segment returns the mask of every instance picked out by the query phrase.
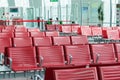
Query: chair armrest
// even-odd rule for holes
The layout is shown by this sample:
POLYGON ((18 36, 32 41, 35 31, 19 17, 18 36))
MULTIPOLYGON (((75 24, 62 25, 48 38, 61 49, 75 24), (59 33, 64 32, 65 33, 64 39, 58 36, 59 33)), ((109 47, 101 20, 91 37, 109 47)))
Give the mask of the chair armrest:
POLYGON ((8 57, 9 63, 9 67, 12 68, 12 58, 8 57))
POLYGON ((100 56, 100 54, 98 52, 96 55, 96 63, 98 63, 100 56))
POLYGON ((71 64, 72 62, 73 56, 71 55, 69 55, 69 63, 67 64, 71 64))
POLYGON ((41 67, 43 63, 44 58, 41 56, 39 58, 39 66, 41 67))

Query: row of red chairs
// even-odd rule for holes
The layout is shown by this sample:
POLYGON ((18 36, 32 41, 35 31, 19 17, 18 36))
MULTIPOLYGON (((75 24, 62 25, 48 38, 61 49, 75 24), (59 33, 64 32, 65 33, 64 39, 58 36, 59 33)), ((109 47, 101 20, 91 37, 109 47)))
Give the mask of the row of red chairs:
POLYGON ((41 31, 37 28, 32 28, 20 27, 9 26, 5 26, 1 27, 0 25, 0 32, 36 32, 34 31, 38 32, 41 31))
POLYGON ((107 39, 120 40, 120 28, 119 27, 118 28, 117 27, 116 28, 115 27, 114 28, 111 28, 111 27, 80 27, 80 29, 78 33, 81 35, 87 35, 87 36, 98 36, 99 35, 102 36, 103 38, 107 38, 107 39), (116 28, 117 28, 117 29, 116 28))
MULTIPOLYGON (((0 46, 1 52, 4 52, 6 46, 7 47, 20 47, 35 46, 52 46, 53 44, 55 45, 71 45, 70 47, 68 46, 68 47, 71 51, 68 53, 71 53, 72 55, 71 50, 72 52, 72 48, 74 52, 74 48, 75 47, 75 49, 78 48, 73 45, 86 44, 88 44, 87 41, 85 41, 83 39, 84 37, 82 38, 78 36, 72 36, 71 38, 72 40, 72 44, 73 44, 72 46, 70 42, 70 37, 53 37, 53 41, 52 43, 52 38, 50 37, 37 37, 33 38, 33 39, 28 37, 24 38, 13 38, 12 40, 9 38, 0 38, 0 42, 1 48, 0 46), (84 43, 79 42, 80 38, 84 43), (79 40, 78 41, 78 42, 75 41, 79 40), (75 42, 77 43, 74 43, 75 42)), ((119 44, 115 44, 116 48, 115 46, 115 49, 118 48, 116 49, 118 50, 114 50, 114 47, 113 44, 98 44, 94 45, 90 45, 93 47, 89 47, 93 50, 90 52, 94 53, 92 55, 93 57, 91 58, 94 58, 94 64, 96 59, 96 64, 98 60, 105 63, 107 61, 108 62, 106 59, 110 59, 112 63, 113 62, 116 62, 118 58, 118 62, 119 60, 119 54, 115 54, 118 53, 119 53, 119 44), (105 54, 108 53, 110 54, 105 54), (105 61, 101 61, 104 60, 105 60, 105 61), (104 57, 105 59, 103 59, 104 57), (116 51, 118 52, 115 52, 116 51)), ((87 51, 83 49, 85 49, 86 48, 82 48, 84 54, 84 51, 87 51)), ((70 57, 72 56, 69 54, 69 58, 70 57)), ((78 47, 79 50, 79 45, 78 47)))
MULTIPOLYGON (((108 28, 102 27, 104 28, 99 27, 95 27, 83 26, 84 27, 76 26, 72 26, 74 27, 73 30, 77 31, 80 35, 93 36, 98 36, 98 35, 103 37, 104 38, 118 40, 120 39, 120 33, 119 30, 120 32, 119 28, 115 28, 115 26, 112 30, 112 28, 108 28)), ((31 29, 23 28, 25 27, 13 29, 13 31, 11 31, 11 28, 14 28, 12 27, 6 27, 6 29, 2 29, 2 33, 0 33, 1 34, 3 35, 4 34, 7 32, 7 33, 11 33, 14 32, 23 36, 29 36, 31 34, 31 35, 40 36, 59 36, 59 32, 54 31, 50 32, 42 32, 38 31, 38 29, 37 28, 33 29, 31 29), (30 32, 30 34, 28 33, 30 32), (29 32, 28 31, 29 29, 29 32)), ((62 32, 67 32, 71 33, 72 32, 68 30, 69 26, 66 27, 66 25, 62 27, 65 27, 63 29, 65 30, 62 32)))
POLYGON ((115 29, 114 30, 115 26, 114 28, 106 27, 80 27, 80 29, 78 33, 81 35, 94 36, 98 36, 98 35, 103 37, 104 38, 118 40, 120 40, 120 29, 119 28, 115 29))
POLYGON ((71 45, 84 44, 88 44, 88 41, 86 36, 75 36, 67 37, 63 36, 65 37, 32 37, 34 38, 30 37, 26 37, 18 38, 19 37, 15 38, 0 38, 0 52, 4 52, 4 48, 7 47, 13 47, 11 46, 15 47, 19 47, 34 46, 45 46, 60 45, 71 45))
POLYGON ((57 26, 57 30, 59 30, 61 32, 68 33, 72 33, 72 32, 81 34, 82 35, 86 35, 90 36, 95 35, 102 35, 102 29, 99 27, 93 27, 85 26, 81 26, 77 24, 72 24, 74 25, 68 24, 64 25, 48 25, 46 26, 48 31, 55 31, 57 26))
MULTIPOLYGON (((86 42, 87 39, 85 35, 85 41, 84 39, 78 36, 73 36, 71 37, 54 37, 50 40, 54 42, 54 45, 60 45, 58 46, 51 46, 53 45, 42 46, 44 45, 40 46, 38 45, 39 41, 36 45, 38 47, 31 47, 19 46, 17 47, 16 43, 12 48, 13 43, 11 43, 12 45, 7 47, 5 51, 5 56, 6 56, 8 61, 7 63, 13 71, 26 71, 37 70, 41 70, 41 68, 46 68, 46 71, 45 80, 74 80, 78 79, 83 80, 111 80, 109 79, 115 80, 119 80, 120 78, 119 76, 120 72, 120 67, 118 66, 110 66, 98 67, 82 68, 80 67, 81 65, 94 64, 116 64, 120 62, 120 56, 119 58, 120 49, 120 45, 119 43, 113 44, 94 44, 88 45, 88 41, 86 42), (71 45, 71 40, 72 42, 72 44, 79 44, 77 45, 71 45), (80 43, 85 44, 87 44, 85 45, 80 45, 80 43), (72 68, 68 66, 72 66, 74 68, 72 68), (52 72, 54 76, 51 76, 52 72), (59 46, 61 45, 66 45, 64 46, 59 46), (76 65, 79 66, 79 67, 76 67, 76 65), (72 40, 74 37, 74 41, 72 40), (51 68, 53 68, 53 71, 52 70, 51 68), (65 67, 65 69, 62 68, 65 67), (54 68, 56 68, 58 69, 54 69, 54 68), (50 68, 50 72, 49 70, 50 68)), ((23 42, 15 42, 18 43, 19 45, 23 45, 24 40, 23 42)), ((27 45, 29 41, 29 40, 24 39, 26 40, 25 45, 27 45)), ((6 42, 0 42, 0 44, 5 45, 4 43, 8 43, 6 42)), ((8 40, 4 38, 2 41, 8 40)), ((41 37, 33 37, 36 38, 43 38, 41 37)), ((9 42, 11 42, 14 40, 12 39, 13 40, 9 42)), ((40 41, 40 40, 41 39, 37 40, 40 41)), ((42 44, 42 43, 43 42, 39 43, 42 44)), ((29 38, 31 37, 26 37, 29 38)))
POLYGON ((39 65, 43 67, 48 67, 61 66, 65 66, 65 63, 69 65, 79 65, 96 64, 115 64, 120 63, 119 51, 120 49, 120 44, 114 44, 116 45, 110 44, 94 44, 90 45, 90 48, 89 45, 71 45, 63 47, 64 46, 38 46, 36 51, 35 48, 36 47, 11 47, 7 49, 7 53, 4 54, 8 55, 6 56, 12 59, 13 65, 17 64, 19 68, 19 66, 20 66, 24 67, 25 65, 29 67, 31 67, 27 64, 32 64, 33 62, 30 60, 35 60, 36 64, 38 63, 36 61, 38 61, 39 65), (114 47, 115 45, 115 49, 114 47), (36 58, 37 56, 37 59, 36 58), (24 65, 21 65, 22 64, 24 65))
MULTIPOLYGON (((74 32, 77 33, 81 35, 94 36, 103 36, 103 38, 114 39, 116 40, 117 38, 117 40, 120 39, 120 28, 118 27, 92 27, 86 26, 72 25, 73 26, 69 25, 61 25, 60 30, 61 28, 61 31, 66 33, 70 33, 74 32)), ((51 31, 54 25, 47 25, 48 29, 51 29, 51 31)))
POLYGON ((78 34, 79 33, 81 35, 94 36, 100 35, 101 36, 104 38, 114 39, 117 38, 115 37, 120 38, 120 30, 118 29, 119 30, 114 30, 114 29, 107 27, 109 28, 105 27, 93 27, 84 26, 80 27, 78 34))
MULTIPOLYGON (((72 33, 72 32, 81 34, 82 35, 92 36, 93 34, 93 36, 98 35, 102 35, 102 29, 99 27, 91 27, 91 28, 88 26, 72 25, 59 25, 58 29, 57 30, 58 30, 65 33, 72 33)), ((52 31, 54 31, 55 29, 55 25, 47 25, 46 28, 47 26, 47 30, 52 31)))
MULTIPOLYGON (((61 24, 63 25, 57 24, 50 24, 52 25, 48 24, 50 25, 45 25, 47 31, 56 31, 56 30, 61 32, 62 30, 64 33, 64 28, 63 26, 67 26, 69 27, 64 27, 67 29, 70 29, 71 26, 71 31, 74 31, 74 26, 79 26, 79 24, 61 24)), ((70 30, 68 30, 68 31, 69 31, 70 30)))
POLYGON ((59 36, 59 32, 1 32, 0 35, 0 37, 39 37, 52 36, 59 36))

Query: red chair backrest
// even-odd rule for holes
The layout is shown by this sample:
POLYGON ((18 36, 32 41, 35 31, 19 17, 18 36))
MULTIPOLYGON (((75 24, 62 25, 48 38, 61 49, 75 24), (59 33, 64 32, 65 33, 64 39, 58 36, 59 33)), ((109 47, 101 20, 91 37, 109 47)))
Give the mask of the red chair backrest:
POLYGON ((30 35, 30 33, 28 32, 16 32, 14 33, 15 37, 29 37, 30 35))
POLYGON ((29 70, 31 67, 31 69, 37 67, 36 55, 35 48, 33 47, 23 47, 19 48, 21 47, 17 48, 13 47, 14 48, 9 48, 7 49, 8 55, 8 57, 12 59, 12 69, 16 71, 19 71, 20 69, 20 71, 24 69, 25 70, 29 70))
POLYGON ((83 35, 79 36, 71 36, 71 40, 73 45, 84 44, 88 44, 88 40, 87 36, 83 35))
POLYGON ((113 44, 92 44, 91 47, 91 49, 93 57, 94 63, 115 63, 116 61, 115 51, 114 48, 113 44))
POLYGON ((35 37, 34 36, 33 41, 34 46, 52 46, 52 41, 51 37, 35 37))
POLYGON ((69 36, 66 36, 62 37, 53 37, 53 41, 54 45, 70 45, 71 43, 70 37, 69 36))
POLYGON ((51 32, 45 32, 46 36, 59 36, 59 32, 53 31, 51 32))
POLYGON ((26 37, 22 38, 13 38, 13 46, 16 47, 21 47, 32 46, 32 38, 26 37))
POLYGON ((54 25, 46 25, 46 29, 49 31, 55 31, 56 30, 56 26, 54 25))
POLYGON ((92 35, 91 28, 87 26, 82 26, 81 25, 80 30, 81 35, 93 36, 92 35))
POLYGON ((43 32, 30 32, 31 37, 41 37, 45 36, 45 33, 43 32))
POLYGON ((50 66, 52 67, 57 66, 62 66, 66 63, 63 62, 65 61, 64 58, 64 54, 63 47, 61 46, 50 46, 48 47, 37 47, 38 59, 39 64, 40 62, 40 58, 42 61, 41 66, 47 67, 51 67, 50 66))
POLYGON ((15 30, 3 29, 2 28, 2 32, 5 33, 13 33, 14 31, 15 30))
POLYGON ((27 28, 21 27, 22 28, 17 28, 16 27, 15 32, 28 32, 27 28))
POLYGON ((74 25, 76 26, 72 26, 72 32, 77 33, 81 32, 80 31, 80 26, 78 25, 74 25))
POLYGON ((97 71, 95 67, 91 67, 93 68, 82 68, 70 69, 66 69, 54 70, 55 78, 55 80, 98 80, 97 71))
POLYGON ((92 59, 91 58, 89 47, 89 45, 77 45, 73 46, 65 46, 66 55, 68 63, 68 64, 81 65, 85 65, 90 64, 92 59))
POLYGON ((93 36, 97 36, 101 35, 102 37, 102 29, 99 27, 97 27, 93 28, 95 27, 91 28, 92 30, 92 34, 93 36))
POLYGON ((5 32, 6 33, 2 32, 0 34, 0 38, 4 38, 2 37, 6 38, 10 38, 14 37, 13 33, 9 33, 5 32))
POLYGON ((71 33, 72 31, 72 26, 62 26, 62 32, 67 33, 71 33))
POLYGON ((100 76, 100 80, 111 80, 109 79, 116 80, 120 80, 120 76, 119 78, 120 74, 120 66, 106 66, 104 67, 99 67, 99 72, 100 70, 99 74, 100 76))

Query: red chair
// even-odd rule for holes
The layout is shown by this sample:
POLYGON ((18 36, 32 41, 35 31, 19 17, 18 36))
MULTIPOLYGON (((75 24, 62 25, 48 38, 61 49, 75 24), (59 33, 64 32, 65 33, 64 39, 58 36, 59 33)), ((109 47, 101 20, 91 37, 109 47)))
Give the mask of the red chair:
POLYGON ((53 31, 51 32, 45 32, 46 36, 59 36, 59 32, 53 31))
MULTIPOLYGON (((97 71, 95 67, 90 67, 92 68, 82 68, 70 69, 66 69, 54 70, 54 74, 55 78, 54 80, 98 80, 97 71)), ((103 78, 103 80, 104 80, 104 79, 103 78)))
POLYGON ((81 32, 80 31, 80 26, 78 25, 76 26, 72 26, 72 32, 77 33, 81 32))
POLYGON ((23 47, 32 46, 32 38, 26 37, 22 38, 13 38, 13 46, 16 47, 23 47))
POLYGON ((54 25, 46 25, 46 29, 49 31, 55 31, 56 30, 56 26, 54 25))
POLYGON ((92 60, 91 57, 89 47, 89 45, 78 45, 74 46, 65 46, 66 56, 68 63, 68 64, 81 65, 85 65, 90 64, 92 60))
POLYGON ((71 44, 70 37, 69 36, 66 36, 62 37, 53 37, 53 41, 54 45, 70 45, 71 44))
POLYGON ((62 27, 61 26, 63 25, 58 24, 54 25, 56 26, 56 30, 61 32, 62 31, 62 27))
POLYGON ((34 70, 38 70, 41 68, 38 68, 36 59, 36 55, 35 48, 33 47, 22 47, 20 48, 8 48, 7 51, 8 57, 10 68, 14 71, 29 71, 34 70))
POLYGON ((71 33, 72 31, 72 27, 70 26, 62 26, 62 32, 67 33, 71 33))
POLYGON ((52 46, 52 41, 51 37, 35 37, 34 36, 33 41, 34 46, 52 46))
POLYGON ((103 37, 105 38, 117 40, 120 39, 119 37, 119 33, 118 30, 104 30, 103 33, 103 37))
POLYGON ((87 36, 83 35, 79 36, 71 36, 71 40, 73 45, 86 44, 88 44, 88 41, 87 36))
POLYGON ((28 32, 16 32, 14 33, 15 37, 29 37, 30 35, 30 33, 28 32))
POLYGON ((92 30, 92 35, 95 36, 102 36, 102 29, 99 27, 93 27, 91 28, 92 30))
POLYGON ((91 28, 87 26, 81 26, 80 29, 80 33, 81 35, 92 36, 91 28))
POLYGON ((4 38, 2 37, 6 38, 10 38, 14 37, 13 33, 2 33, 4 32, 0 33, 0 38, 4 38))
POLYGON ((48 47, 37 47, 38 59, 39 64, 40 62, 40 66, 47 67, 52 67, 61 66, 65 65, 64 54, 63 47, 61 46, 50 46, 48 47))
POLYGON ((98 80, 120 80, 120 66, 106 66, 104 67, 99 67, 99 71, 100 79, 98 80))
POLYGON ((31 37, 41 37, 45 36, 45 33, 43 32, 30 32, 31 37))
POLYGON ((109 63, 116 63, 116 59, 115 52, 113 44, 92 44, 91 47, 92 54, 94 62, 95 63, 104 63, 102 64, 109 63))

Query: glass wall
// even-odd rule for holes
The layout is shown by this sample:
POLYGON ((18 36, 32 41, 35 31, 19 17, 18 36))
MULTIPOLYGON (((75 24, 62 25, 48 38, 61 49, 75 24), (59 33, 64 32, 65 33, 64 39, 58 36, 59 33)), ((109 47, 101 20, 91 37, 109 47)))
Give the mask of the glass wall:
POLYGON ((60 20, 70 20, 71 8, 71 0, 58 0, 58 2, 50 2, 50 0, 42 0, 43 4, 43 7, 42 5, 43 9, 42 14, 43 12, 42 17, 43 15, 45 20, 46 18, 46 20, 50 18, 53 18, 55 20, 57 16, 60 20))
POLYGON ((15 0, 15 6, 18 7, 29 7, 29 0, 15 0))
POLYGON ((6 0, 0 0, 0 7, 8 7, 8 1, 6 0))

